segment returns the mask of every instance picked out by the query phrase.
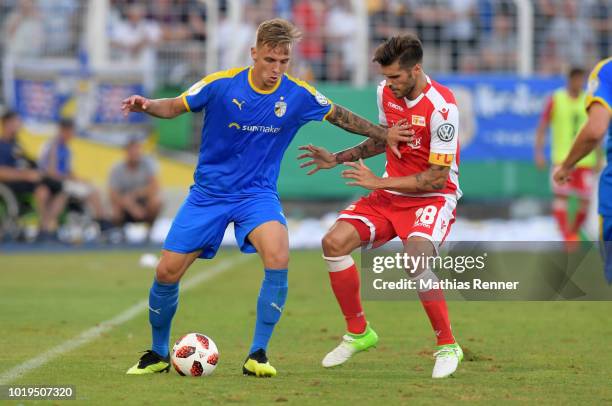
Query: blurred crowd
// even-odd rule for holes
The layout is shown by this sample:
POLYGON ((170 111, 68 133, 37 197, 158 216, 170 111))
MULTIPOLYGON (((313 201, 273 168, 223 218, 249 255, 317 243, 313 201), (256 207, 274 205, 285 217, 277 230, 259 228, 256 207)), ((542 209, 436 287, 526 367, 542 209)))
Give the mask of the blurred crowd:
MULTIPOLYGON (((517 10, 514 0, 363 0, 369 14, 370 48, 374 48, 381 40, 398 32, 412 31, 417 33, 425 43, 428 69, 440 72, 509 72, 517 70, 517 10)), ((216 47, 221 69, 233 63, 248 63, 249 51, 257 25, 263 20, 277 16, 292 20, 303 31, 303 39, 298 47, 294 63, 295 73, 309 80, 345 81, 350 79, 355 65, 354 55, 356 33, 360 28, 351 0, 243 0, 242 23, 236 26, 229 20, 227 0, 219 0, 220 16, 216 47)), ((207 11, 202 1, 194 0, 110 0, 110 16, 107 30, 113 61, 157 66, 149 78, 150 86, 172 84, 183 86, 201 77, 207 37, 207 11)), ((610 55, 612 32, 612 0, 532 0, 535 20, 534 47, 535 69, 537 73, 552 74, 561 72, 569 66, 590 66, 596 60, 610 55)), ((71 0, 5 0, 0 3, 0 11, 4 52, 21 58, 72 55, 77 52, 83 28, 85 1, 71 0)))
POLYGON ((70 142, 75 135, 74 121, 63 119, 57 123, 57 132, 45 143, 37 156, 28 155, 18 139, 22 124, 19 115, 12 111, 5 111, 0 118, 0 240, 50 241, 81 242, 85 240, 112 240, 119 243, 123 238, 123 226, 129 223, 141 223, 150 229, 161 211, 162 201, 157 175, 157 166, 152 157, 143 154, 141 144, 138 140, 128 140, 125 146, 125 157, 114 165, 108 175, 107 193, 103 193, 91 182, 78 176, 73 169, 73 154, 70 142), (34 213, 35 230, 29 233, 25 227, 23 217, 34 213), (89 235, 83 235, 84 230, 89 230, 89 235), (76 229, 79 235, 70 234, 76 229))

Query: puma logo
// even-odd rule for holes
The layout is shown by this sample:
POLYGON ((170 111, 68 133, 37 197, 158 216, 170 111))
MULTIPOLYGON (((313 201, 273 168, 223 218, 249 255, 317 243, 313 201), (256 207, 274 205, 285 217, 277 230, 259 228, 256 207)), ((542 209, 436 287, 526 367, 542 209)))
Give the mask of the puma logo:
POLYGON ((235 98, 233 98, 232 101, 232 103, 236 104, 241 111, 242 109, 242 105, 246 102, 244 101, 240 102, 235 98))
POLYGON ((161 315, 161 308, 157 309, 155 309, 150 306, 149 305, 149 310, 159 315, 161 315))
POLYGON ((281 313, 282 313, 282 308, 275 303, 273 302, 269 304, 272 305, 270 306, 277 310, 281 313))

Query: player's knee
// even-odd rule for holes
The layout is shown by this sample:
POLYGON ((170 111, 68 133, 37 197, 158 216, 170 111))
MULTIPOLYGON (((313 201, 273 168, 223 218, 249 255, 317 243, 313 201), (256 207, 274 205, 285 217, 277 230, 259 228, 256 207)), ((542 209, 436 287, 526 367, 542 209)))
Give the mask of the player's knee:
POLYGON ((346 243, 338 234, 332 232, 328 232, 323 238, 322 242, 322 246, 323 252, 325 256, 334 257, 348 255, 351 251, 347 252, 346 243))
POLYGON ((163 261, 160 261, 156 269, 156 278, 158 282, 165 283, 175 283, 179 281, 180 277, 180 269, 175 269, 163 261))
POLYGON ((265 253, 263 257, 265 267, 269 269, 287 269, 289 262, 289 254, 288 250, 282 249, 276 249, 265 253))

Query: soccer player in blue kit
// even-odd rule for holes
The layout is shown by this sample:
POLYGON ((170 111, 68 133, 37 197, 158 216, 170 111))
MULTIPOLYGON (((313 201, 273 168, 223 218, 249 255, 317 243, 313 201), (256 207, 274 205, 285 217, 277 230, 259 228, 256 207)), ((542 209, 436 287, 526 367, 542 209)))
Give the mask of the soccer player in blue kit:
POLYGON ((255 47, 251 48, 253 66, 226 70, 208 75, 177 98, 151 100, 135 94, 122 102, 123 113, 142 112, 161 118, 172 118, 186 112, 205 111, 199 159, 194 176, 194 184, 175 218, 164 244, 149 297, 149 319, 152 329, 152 348, 141 357, 138 363, 128 370, 126 374, 147 374, 169 370, 169 339, 171 323, 178 304, 179 280, 196 258, 214 258, 229 222, 233 222, 237 244, 243 253, 259 253, 264 266, 264 277, 258 299, 255 331, 251 347, 242 369, 244 374, 260 377, 276 376, 276 370, 268 361, 266 350, 273 330, 281 315, 287 295, 287 273, 289 257, 288 234, 276 187, 281 161, 285 151, 300 127, 310 121, 327 121, 347 131, 376 139, 380 143, 386 143, 398 154, 398 142, 410 142, 413 131, 404 123, 388 129, 376 125, 335 104, 304 82, 287 75, 292 45, 301 35, 290 22, 280 19, 264 21, 258 28, 255 47))
POLYGON ((556 182, 562 184, 568 181, 577 162, 600 145, 607 133, 606 146, 607 164, 600 175, 598 199, 599 203, 601 251, 604 259, 604 274, 608 283, 612 285, 612 127, 610 123, 612 116, 612 57, 608 57, 597 64, 591 73, 589 77, 586 101, 586 106, 588 117, 586 122, 576 136, 572 147, 561 166, 554 172, 553 177, 556 182))

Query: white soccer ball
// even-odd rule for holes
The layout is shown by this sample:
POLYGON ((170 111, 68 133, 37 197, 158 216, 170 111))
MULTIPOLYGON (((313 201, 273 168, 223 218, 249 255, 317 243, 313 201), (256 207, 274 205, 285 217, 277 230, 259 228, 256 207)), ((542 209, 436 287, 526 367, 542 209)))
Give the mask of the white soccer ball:
POLYGON ((211 374, 215 369, 219 359, 219 355, 217 347, 213 340, 205 335, 197 333, 189 333, 177 340, 171 352, 171 361, 176 371, 183 376, 206 376, 211 374))

